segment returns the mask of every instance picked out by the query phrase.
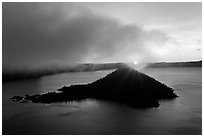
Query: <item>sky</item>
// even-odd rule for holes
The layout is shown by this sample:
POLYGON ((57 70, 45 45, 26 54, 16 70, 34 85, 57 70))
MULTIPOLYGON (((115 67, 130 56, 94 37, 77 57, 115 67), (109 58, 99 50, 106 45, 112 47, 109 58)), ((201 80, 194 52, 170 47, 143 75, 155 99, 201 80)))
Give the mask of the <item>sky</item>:
POLYGON ((185 61, 202 60, 202 3, 177 3, 161 3, 157 2, 153 3, 143 3, 141 2, 129 3, 79 3, 13 3, 2 3, 2 56, 3 68, 8 68, 12 69, 21 68, 33 68, 53 66, 60 66, 69 65, 77 63, 98 63, 121 62, 136 62, 140 63, 145 62, 174 62, 185 61))

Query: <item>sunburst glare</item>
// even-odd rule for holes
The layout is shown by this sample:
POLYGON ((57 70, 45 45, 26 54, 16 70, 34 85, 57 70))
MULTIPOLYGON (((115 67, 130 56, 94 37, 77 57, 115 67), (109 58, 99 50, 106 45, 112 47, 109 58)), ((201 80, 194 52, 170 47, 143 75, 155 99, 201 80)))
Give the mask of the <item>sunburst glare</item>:
POLYGON ((136 65, 139 63, 136 61, 133 62, 135 66, 136 65))

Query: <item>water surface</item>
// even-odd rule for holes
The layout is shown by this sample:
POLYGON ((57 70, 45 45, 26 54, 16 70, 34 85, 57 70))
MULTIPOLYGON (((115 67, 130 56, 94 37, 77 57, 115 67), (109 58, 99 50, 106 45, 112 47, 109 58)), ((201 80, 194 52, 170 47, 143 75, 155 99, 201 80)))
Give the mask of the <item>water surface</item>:
POLYGON ((102 77, 111 72, 111 71, 84 72, 76 73, 66 73, 46 76, 39 79, 13 82, 3 83, 2 113, 3 127, 3 134, 201 134, 202 126, 202 68, 152 68, 150 69, 140 70, 149 75, 175 89, 175 90, 179 97, 173 100, 167 101, 160 101, 160 107, 149 109, 134 109, 120 104, 89 99, 79 102, 45 104, 25 103, 17 103, 8 99, 12 96, 19 95, 41 93, 43 92, 54 91, 65 85, 87 83, 94 81, 97 79, 102 77))

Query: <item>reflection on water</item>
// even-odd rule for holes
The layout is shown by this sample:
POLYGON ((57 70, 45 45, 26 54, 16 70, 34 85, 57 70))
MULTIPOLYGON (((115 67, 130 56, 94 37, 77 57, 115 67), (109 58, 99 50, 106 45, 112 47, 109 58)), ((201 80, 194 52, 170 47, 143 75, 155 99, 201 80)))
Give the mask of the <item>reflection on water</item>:
POLYGON ((11 96, 18 94, 22 95, 47 91, 52 91, 63 86, 78 83, 87 83, 102 77, 112 71, 87 72, 81 73, 57 74, 59 75, 46 76, 40 79, 26 81, 5 83, 3 85, 3 134, 201 134, 202 122, 202 75, 201 68, 164 68, 162 69, 145 69, 144 72, 169 86, 174 88, 180 97, 170 101, 160 101, 160 108, 146 109, 143 110, 139 109, 133 109, 126 106, 114 103, 88 99, 80 102, 45 104, 24 103, 24 104, 11 102, 8 98, 11 96))

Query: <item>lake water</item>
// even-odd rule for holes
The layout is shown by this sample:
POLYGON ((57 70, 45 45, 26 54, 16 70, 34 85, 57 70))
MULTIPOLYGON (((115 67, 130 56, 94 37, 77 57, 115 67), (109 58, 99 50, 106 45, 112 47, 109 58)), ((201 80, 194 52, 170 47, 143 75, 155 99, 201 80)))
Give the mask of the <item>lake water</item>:
POLYGON ((141 71, 173 88, 180 97, 169 101, 160 101, 160 107, 148 109, 134 109, 120 104, 89 99, 80 102, 60 103, 48 104, 22 103, 12 102, 9 98, 15 95, 21 95, 39 93, 50 91, 54 91, 65 85, 80 83, 88 83, 94 81, 99 78, 103 77, 112 71, 83 72, 77 73, 67 73, 45 76, 39 79, 13 82, 4 83, 2 86, 3 97, 2 98, 2 124, 3 134, 79 134, 140 134, 162 134, 166 135, 173 134, 202 134, 202 68, 153 68, 141 70, 141 71))

